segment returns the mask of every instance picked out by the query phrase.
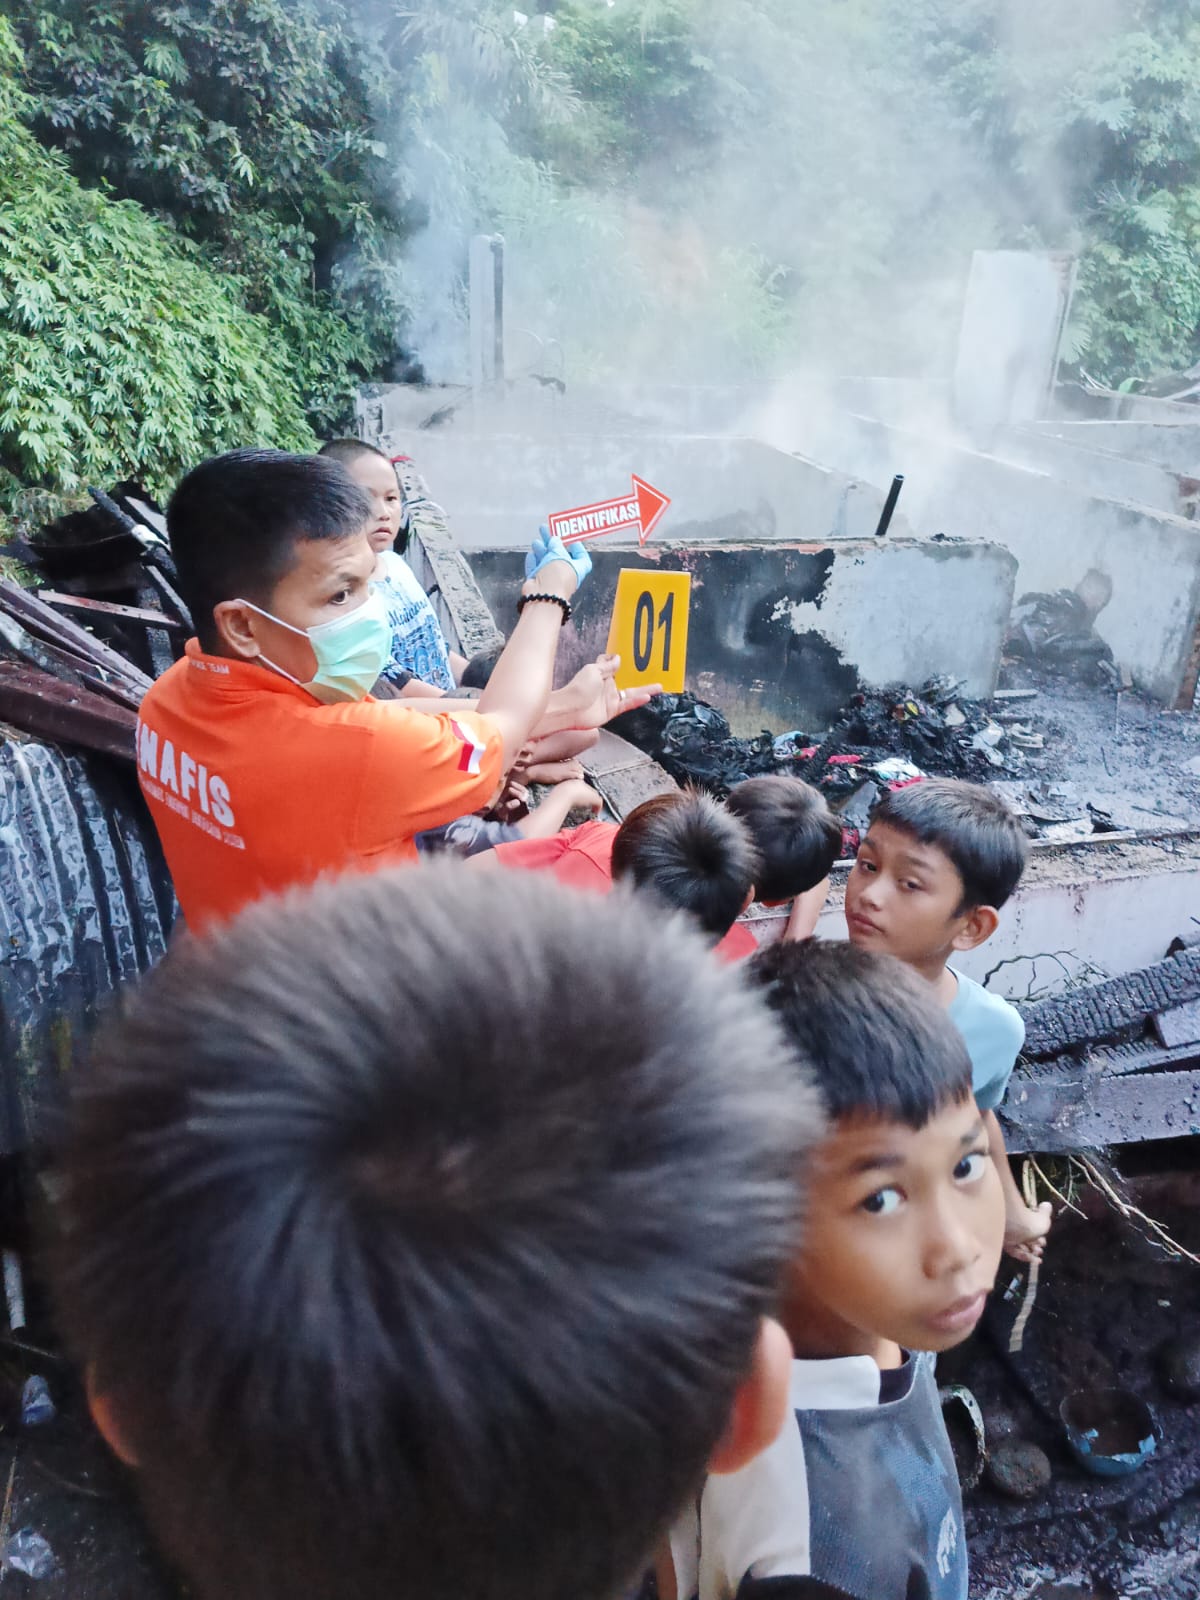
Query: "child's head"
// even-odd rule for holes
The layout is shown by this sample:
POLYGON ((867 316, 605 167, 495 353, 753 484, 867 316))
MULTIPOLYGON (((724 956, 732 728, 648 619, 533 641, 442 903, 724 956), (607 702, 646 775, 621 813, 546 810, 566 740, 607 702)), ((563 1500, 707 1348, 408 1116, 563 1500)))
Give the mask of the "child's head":
POLYGON ((675 909, 687 911, 713 941, 721 939, 752 899, 759 867, 758 856, 747 828, 708 796, 699 791, 688 790, 655 796, 635 808, 620 826, 612 849, 613 880, 652 890, 660 901, 675 909))
POLYGON ((769 904, 786 901, 815 887, 828 876, 842 844, 842 827, 820 792, 796 777, 780 775, 751 778, 736 785, 727 796, 726 808, 746 824, 762 862, 756 888, 756 899, 769 904))
POLYGON ((891 954, 918 967, 942 966, 952 953, 980 946, 996 929, 999 912, 1020 881, 1027 855, 1027 842, 1018 820, 999 796, 985 786, 938 778, 887 792, 872 812, 870 826, 847 882, 845 906, 851 941, 860 947, 891 954))
POLYGON ((372 510, 367 496, 336 460, 266 449, 241 449, 207 460, 183 477, 167 507, 168 532, 182 595, 188 606, 203 650, 252 659, 265 654, 301 682, 309 680, 314 668, 312 647, 295 632, 338 619, 367 601, 375 559, 364 532, 372 510))
POLYGON ((462 673, 459 687, 482 690, 487 687, 492 673, 507 643, 503 642, 476 653, 471 657, 462 673))
POLYGON ((822 1119, 769 1012, 679 921, 666 926, 636 897, 580 897, 538 875, 475 876, 454 863, 355 877, 257 905, 209 937, 180 943, 103 1035, 75 1092, 63 1165, 65 1214, 56 1277, 64 1323, 86 1365, 94 1413, 137 1471, 153 1527, 203 1600, 391 1600, 408 1594, 426 1600, 611 1600, 633 1576, 710 1461, 730 1471, 770 1441, 785 1415, 789 1346, 768 1315, 796 1241, 797 1171, 822 1119))
POLYGON ((320 450, 321 456, 339 461, 354 480, 370 497, 373 513, 367 535, 373 549, 378 554, 393 547, 403 520, 403 498, 395 468, 387 455, 376 447, 356 438, 344 437, 327 442, 320 450))
POLYGON ((999 1264, 1004 1228, 1003 1196, 984 1127, 972 1095, 970 1063, 961 1037, 925 982, 897 961, 839 943, 781 943, 760 951, 748 965, 800 1056, 810 1062, 831 1128, 811 1161, 804 1237, 791 1280, 793 1320, 806 1319, 814 1341, 835 1345, 828 1354, 860 1353, 873 1340, 889 1340, 909 1349, 942 1350, 961 1342, 977 1323, 999 1264))

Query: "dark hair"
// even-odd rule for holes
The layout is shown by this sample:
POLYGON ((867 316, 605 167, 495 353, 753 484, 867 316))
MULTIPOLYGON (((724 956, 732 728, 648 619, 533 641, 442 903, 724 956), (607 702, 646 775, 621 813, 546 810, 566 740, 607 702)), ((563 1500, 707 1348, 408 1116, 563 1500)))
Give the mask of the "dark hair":
POLYGON ((842 826, 819 791, 796 777, 781 775, 752 777, 736 785, 727 796, 726 808, 746 824, 763 863, 756 885, 756 897, 761 901, 785 901, 812 888, 826 878, 842 847, 842 826))
POLYGON ((705 793, 693 790, 657 795, 637 806, 622 823, 614 840, 612 856, 613 881, 626 880, 638 888, 649 888, 670 907, 688 912, 713 939, 724 937, 742 910, 756 881, 758 857, 747 829, 705 793))
POLYGON ((403 513, 400 528, 391 548, 401 554, 407 552, 410 536, 410 530, 403 489, 393 460, 386 452, 376 446, 354 437, 344 436, 326 442, 319 451, 320 456, 334 459, 347 466, 365 456, 373 456, 385 462, 392 470, 400 496, 403 513))
POLYGON ((481 689, 486 688, 492 673, 506 645, 506 640, 488 649, 477 652, 469 659, 462 673, 459 687, 481 689))
POLYGON ((885 792, 873 809, 870 820, 903 832, 922 844, 940 849, 950 860, 963 882, 960 912, 980 905, 1000 909, 1016 889, 1027 861, 1028 843, 1019 821, 1001 797, 985 786, 952 779, 930 779, 885 792))
POLYGON ((920 1129, 938 1111, 972 1093, 972 1067, 963 1039, 925 981, 894 957, 867 952, 844 943, 782 941, 759 951, 746 965, 752 979, 764 988, 768 1005, 779 1016, 795 1050, 811 1065, 826 1113, 833 1120, 864 1114, 920 1129))
POLYGON ((151 1523, 205 1600, 394 1600, 397 1593, 432 1600, 608 1600, 629 1580, 702 1475, 798 1239, 799 1173, 823 1119, 775 1021, 734 973, 716 965, 681 918, 665 926, 636 896, 583 897, 537 874, 479 875, 445 863, 348 878, 257 904, 205 939, 184 939, 107 1028, 75 1086, 62 1165, 64 1224, 54 1271, 63 1324, 135 1454, 151 1523))
POLYGON ((392 465, 390 457, 376 446, 357 438, 347 436, 333 439, 322 445, 319 452, 322 457, 332 458, 345 463, 358 459, 365 455, 373 455, 392 465))
POLYGON ((190 471, 177 486, 167 506, 168 533, 182 596, 189 606, 202 648, 212 650, 217 642, 213 608, 224 601, 241 597, 268 608, 275 586, 293 566, 295 545, 304 540, 342 539, 363 532, 371 513, 370 501, 339 462, 313 455, 298 455, 270 449, 240 449, 210 459, 190 471))

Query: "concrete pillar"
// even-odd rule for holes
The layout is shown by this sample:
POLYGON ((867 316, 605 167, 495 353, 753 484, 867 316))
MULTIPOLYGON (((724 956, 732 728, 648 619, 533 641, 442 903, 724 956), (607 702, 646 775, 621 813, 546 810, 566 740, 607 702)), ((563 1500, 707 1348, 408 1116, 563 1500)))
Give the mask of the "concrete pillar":
POLYGON ((1046 416, 1057 368, 1059 350, 1073 291, 1076 267, 1074 256, 1016 251, 976 251, 973 256, 960 334, 952 398, 954 419, 980 447, 988 447, 996 430, 1006 424, 1034 421, 1046 416))
POLYGON ((469 308, 471 385, 474 391, 504 380, 504 240, 499 236, 476 235, 469 244, 469 308))

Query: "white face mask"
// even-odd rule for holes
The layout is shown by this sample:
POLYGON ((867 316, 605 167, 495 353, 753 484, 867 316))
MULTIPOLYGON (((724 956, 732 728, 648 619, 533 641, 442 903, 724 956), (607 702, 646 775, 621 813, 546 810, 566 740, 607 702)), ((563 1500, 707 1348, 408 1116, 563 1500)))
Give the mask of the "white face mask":
POLYGON ((390 659, 392 638, 386 603, 381 595, 372 590, 367 600, 357 608, 345 615, 307 629, 297 628, 248 601, 239 601, 258 614, 309 640, 316 656, 317 670, 312 679, 303 684, 260 652, 259 659, 277 673, 303 688, 321 703, 328 704, 361 700, 368 694, 390 659))

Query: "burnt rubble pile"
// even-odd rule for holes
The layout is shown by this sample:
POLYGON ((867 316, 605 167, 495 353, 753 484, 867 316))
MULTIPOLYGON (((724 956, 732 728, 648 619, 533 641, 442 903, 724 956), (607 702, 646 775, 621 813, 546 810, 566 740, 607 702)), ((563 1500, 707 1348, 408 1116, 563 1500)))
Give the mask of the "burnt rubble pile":
POLYGON ((137 709, 152 680, 179 656, 192 624, 177 589, 161 511, 139 485, 129 482, 116 485, 110 494, 91 488, 93 505, 44 526, 31 542, 14 541, 0 548, 0 554, 18 562, 43 586, 30 590, 8 580, 0 581, 0 720, 26 734, 124 760, 133 758, 137 709))
POLYGON ((1027 1029, 1023 1052, 1001 1115, 1009 1128, 1011 1148, 1049 1152, 1100 1150, 1108 1146, 1200 1134, 1200 940, 1193 929, 1172 942, 1165 958, 1153 965, 1019 1006, 1027 1029))
POLYGON ((1152 966, 1022 1007, 1026 1028, 1024 1055, 1031 1060, 1051 1059, 1069 1051, 1108 1040, 1127 1039, 1130 1043, 1153 1020, 1160 1043, 1167 1049, 1200 1041, 1200 947, 1191 948, 1178 939, 1169 958, 1152 966))
POLYGON ((1054 670, 1067 672, 1085 682, 1121 684, 1121 674, 1113 663, 1111 650, 1095 632, 1093 610, 1078 592, 1064 589, 1053 593, 1029 593, 1022 596, 1014 608, 1006 649, 1010 656, 1043 665, 1054 670))
POLYGON ((723 713, 689 692, 660 695, 643 707, 615 718, 610 725, 612 730, 658 762, 678 783, 697 785, 722 798, 744 778, 774 773, 780 770, 775 737, 765 730, 752 741, 734 736, 723 713))
POLYGON ((722 712, 691 694, 665 695, 614 721, 612 729, 656 760, 680 784, 696 784, 721 797, 746 777, 775 773, 796 775, 820 788, 846 824, 845 855, 853 855, 872 806, 883 792, 934 775, 990 782, 1002 790, 1031 837, 1060 841, 1113 830, 1111 815, 1077 799, 1070 786, 1030 782, 1027 772, 1030 755, 1045 750, 1046 736, 1034 726, 1028 706, 1038 695, 1033 689, 999 690, 990 705, 961 697, 957 681, 939 677, 915 691, 906 687, 856 694, 823 740, 799 729, 777 735, 765 730, 753 740, 734 736, 722 712))

